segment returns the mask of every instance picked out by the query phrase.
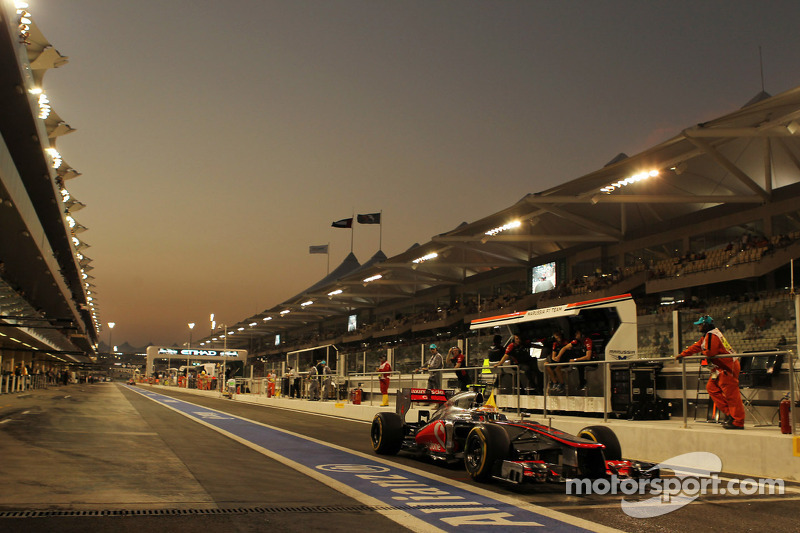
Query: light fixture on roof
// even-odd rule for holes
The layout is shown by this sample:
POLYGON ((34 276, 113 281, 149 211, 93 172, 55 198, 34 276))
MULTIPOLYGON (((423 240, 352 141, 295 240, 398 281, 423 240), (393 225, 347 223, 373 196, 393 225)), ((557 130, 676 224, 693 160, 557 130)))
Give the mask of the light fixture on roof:
POLYGON ((431 253, 430 253, 413 260, 412 262, 416 264, 417 264, 430 260, 434 259, 438 257, 438 253, 434 252, 433 252, 431 253))
POLYGON ((601 188, 601 192, 610 193, 615 190, 633 183, 635 183, 651 177, 655 177, 659 175, 659 170, 649 170, 651 171, 646 171, 635 174, 624 179, 601 188))
POLYGON ((242 331, 246 328, 242 327, 240 327, 236 329, 238 330, 236 331, 242 331))
POLYGON ((53 168, 57 169, 61 166, 62 160, 60 153, 54 148, 50 147, 45 149, 48 155, 51 157, 52 161, 53 168))
POLYGON ((342 289, 338 289, 328 293, 328 296, 331 297, 342 293, 343 291, 342 289))
POLYGON ((312 305, 314 302, 310 300, 305 302, 304 302, 300 304, 302 308, 303 307, 306 307, 312 305))
POLYGON ((683 173, 687 170, 688 166, 688 164, 684 161, 680 163, 671 168, 670 170, 674 171, 676 175, 679 175, 683 173))
POLYGON ((270 316, 266 317, 265 318, 264 316, 263 321, 267 322, 266 321, 272 320, 272 317, 270 316))
POLYGON ((253 327, 257 325, 257 322, 253 322, 248 325, 251 327, 253 327))
POLYGON ((38 96, 39 115, 38 115, 40 119, 47 119, 51 112, 51 107, 49 99, 44 92, 40 92, 38 96))
POLYGON ((370 283, 368 282, 376 281, 382 278, 383 276, 380 274, 379 274, 363 279, 364 284, 365 283, 370 283))
POLYGON ((278 314, 282 315, 285 315, 290 313, 291 311, 287 309, 283 310, 278 314))
POLYGON ((502 226, 486 231, 484 235, 494 236, 504 231, 521 227, 521 223, 518 219, 502 226))
POLYGON ((786 127, 790 134, 794 135, 799 129, 800 131, 800 125, 797 121, 793 120, 786 127))

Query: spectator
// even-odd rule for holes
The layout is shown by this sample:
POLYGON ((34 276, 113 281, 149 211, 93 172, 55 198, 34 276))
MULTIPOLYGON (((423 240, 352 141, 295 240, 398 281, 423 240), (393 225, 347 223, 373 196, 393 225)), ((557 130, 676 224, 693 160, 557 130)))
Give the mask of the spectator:
POLYGON ((787 344, 787 340, 785 336, 786 335, 781 335, 781 336, 776 345, 776 349, 782 350, 786 348, 787 344))
POLYGON ((502 337, 499 335, 494 335, 493 339, 492 344, 489 349, 487 354, 489 361, 499 361, 503 356, 505 352, 502 342, 502 337))
POLYGON ((379 383, 382 396, 382 402, 379 406, 388 406, 388 392, 390 381, 391 366, 387 360, 386 355, 382 353, 380 356, 380 364, 376 371, 381 373, 379 377, 379 383))
MULTIPOLYGON (((554 362, 554 356, 560 353, 561 349, 568 344, 560 330, 557 330, 553 332, 551 344, 551 349, 547 356, 547 362, 550 363, 554 362)), ((561 367, 554 367, 546 366, 545 368, 550 381, 550 392, 557 392, 563 389, 563 373, 555 371, 561 367)))
MULTIPOLYGON (((575 338, 569 343, 561 348, 558 354, 553 358, 555 362, 566 362, 570 361, 579 362, 588 361, 592 359, 593 355, 593 344, 591 339, 583 335, 580 329, 575 329, 575 338)), ((585 365, 578 365, 579 389, 584 392, 586 388, 585 371, 585 365)), ((556 367, 556 373, 560 375, 563 391, 563 372, 560 367, 556 367)))
POLYGON ((528 344, 524 342, 519 335, 515 334, 512 341, 507 347, 504 355, 499 362, 494 365, 495 368, 499 367, 510 358, 514 364, 518 366, 525 376, 527 381, 527 386, 533 394, 540 394, 541 390, 538 382, 541 375, 538 371, 538 364, 531 357, 528 344), (537 365, 534 372, 534 365, 537 365))
POLYGON ((430 356, 427 364, 417 371, 427 371, 430 373, 428 380, 427 387, 430 389, 441 389, 441 373, 439 370, 443 368, 443 357, 438 351, 436 344, 430 344, 429 348, 430 356))
POLYGON ((708 393, 718 410, 725 414, 726 418, 723 425, 725 429, 739 430, 744 429, 745 409, 740 395, 739 384, 740 365, 737 358, 718 358, 717 355, 731 354, 735 353, 732 347, 719 329, 715 327, 712 317, 706 315, 699 318, 694 324, 698 326, 698 331, 703 334, 702 338, 676 356, 677 360, 692 354, 702 353, 714 367, 706 386, 708 393))
POLYGON ((322 360, 316 367, 321 383, 321 399, 324 401, 328 399, 331 395, 331 370, 326 361, 322 360))
POLYGON ((318 370, 316 365, 312 364, 309 369, 308 377, 309 381, 309 387, 308 392, 310 401, 318 401, 320 398, 320 389, 318 377, 318 370))
MULTIPOLYGON (((448 357, 449 360, 456 369, 463 368, 466 366, 465 356, 458 346, 454 346, 449 350, 448 357)), ((461 391, 467 391, 469 385, 468 374, 466 370, 456 370, 456 375, 459 382, 461 391)))
POLYGON ((297 372, 293 367, 289 366, 287 372, 287 376, 289 383, 289 397, 292 398, 299 397, 299 383, 297 383, 297 387, 296 389, 297 372))

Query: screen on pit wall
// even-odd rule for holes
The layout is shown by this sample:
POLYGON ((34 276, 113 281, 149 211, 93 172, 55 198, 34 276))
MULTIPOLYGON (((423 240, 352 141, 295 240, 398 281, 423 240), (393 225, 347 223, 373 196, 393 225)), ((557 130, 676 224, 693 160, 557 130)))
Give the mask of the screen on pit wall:
POLYGON ((348 332, 352 332, 357 330, 357 315, 353 314, 354 315, 349 315, 348 319, 347 330, 348 332))

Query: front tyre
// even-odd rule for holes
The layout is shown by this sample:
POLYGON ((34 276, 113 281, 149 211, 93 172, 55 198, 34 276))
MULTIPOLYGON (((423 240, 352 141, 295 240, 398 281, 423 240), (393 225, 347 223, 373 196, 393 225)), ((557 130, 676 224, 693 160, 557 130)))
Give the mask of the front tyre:
POLYGON ((613 430, 605 426, 589 426, 581 430, 576 436, 601 444, 605 445, 604 456, 606 460, 622 460, 621 446, 619 441, 613 430))
POLYGON ((465 442, 464 455, 465 468, 474 481, 483 482, 490 480, 492 475, 495 463, 503 460, 508 456, 510 445, 510 440, 505 430, 497 425, 488 424, 481 426, 475 426, 469 433, 465 442))
POLYGON ((403 421, 401 417, 395 413, 387 412, 380 412, 374 417, 371 428, 371 440, 374 451, 379 454, 386 455, 394 455, 398 453, 401 448, 404 437, 403 432, 403 421))

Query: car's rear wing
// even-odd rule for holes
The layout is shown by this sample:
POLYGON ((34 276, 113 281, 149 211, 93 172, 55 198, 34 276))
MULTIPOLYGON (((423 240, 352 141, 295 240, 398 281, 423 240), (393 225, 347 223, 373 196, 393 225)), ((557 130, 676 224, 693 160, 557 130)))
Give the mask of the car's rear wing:
POLYGON ((404 419, 413 402, 444 403, 456 393, 453 389, 431 389, 403 388, 398 396, 396 404, 396 412, 404 419))

